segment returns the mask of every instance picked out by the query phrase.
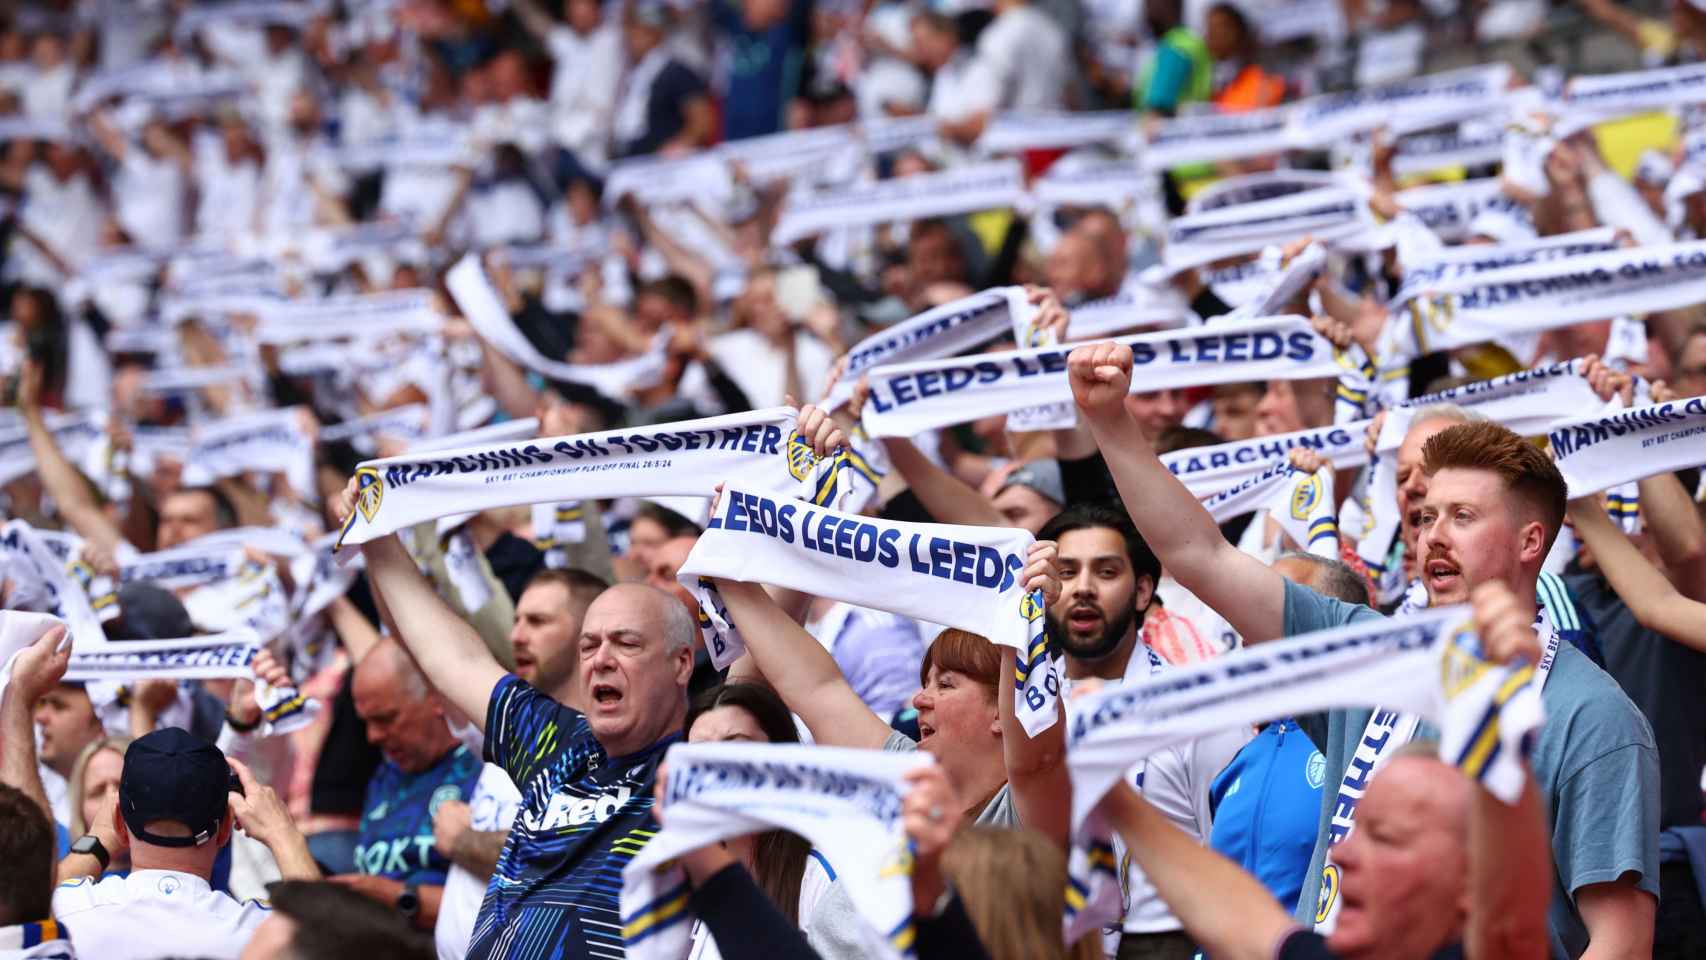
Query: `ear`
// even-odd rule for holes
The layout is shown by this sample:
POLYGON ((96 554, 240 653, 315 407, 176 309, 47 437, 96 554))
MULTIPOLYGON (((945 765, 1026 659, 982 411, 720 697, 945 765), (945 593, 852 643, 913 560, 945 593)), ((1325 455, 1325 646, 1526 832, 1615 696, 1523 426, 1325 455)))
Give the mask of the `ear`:
POLYGON ((1140 614, 1146 613, 1155 599, 1155 580, 1150 576, 1146 574, 1137 576, 1134 597, 1134 608, 1140 614))
POLYGON ((675 681, 677 686, 685 690, 688 686, 694 667, 695 656, 693 647, 689 645, 678 649, 671 654, 675 659, 675 681))
POLYGON ((1544 561, 1546 554, 1546 529, 1544 524, 1536 519, 1525 524, 1520 531, 1518 539, 1519 551, 1519 561, 1523 566, 1538 565, 1544 561))
POLYGON ((230 840, 235 824, 235 817, 233 809, 228 805, 215 838, 216 848, 225 846, 230 840))
POLYGON ((119 802, 116 798, 113 803, 113 827, 120 846, 125 848, 130 845, 129 840, 128 829, 119 806, 119 802))

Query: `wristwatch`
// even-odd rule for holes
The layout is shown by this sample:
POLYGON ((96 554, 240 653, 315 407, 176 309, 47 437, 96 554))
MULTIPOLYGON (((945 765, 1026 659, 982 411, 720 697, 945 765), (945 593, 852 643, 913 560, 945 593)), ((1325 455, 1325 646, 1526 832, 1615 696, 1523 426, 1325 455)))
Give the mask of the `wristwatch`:
POLYGON ((72 844, 69 849, 71 853, 93 856, 98 862, 102 871, 107 870, 110 862, 110 855, 99 839, 91 834, 85 834, 72 844))
POLYGON ((420 911, 421 903, 416 884, 406 884, 395 902, 395 909, 412 923, 417 917, 420 911))

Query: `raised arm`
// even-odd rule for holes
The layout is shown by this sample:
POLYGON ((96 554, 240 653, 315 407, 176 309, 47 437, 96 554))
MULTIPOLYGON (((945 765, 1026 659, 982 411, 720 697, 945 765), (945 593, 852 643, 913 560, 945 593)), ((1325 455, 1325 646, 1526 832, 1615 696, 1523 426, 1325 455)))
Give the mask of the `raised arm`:
MULTIPOLYGON (((382 599, 401 640, 435 688, 483 732, 490 695, 504 673, 477 631, 453 612, 418 569, 395 534, 362 544, 369 580, 377 599, 382 599)), ((354 509, 355 483, 352 479, 343 497, 344 516, 354 509)))
MULTIPOLYGON (((1062 706, 1057 705, 1056 722, 1048 729, 1031 738, 1017 718, 1015 676, 1016 650, 1001 648, 1001 672, 997 683, 998 711, 1001 724, 1004 760, 1014 804, 1023 826, 1038 831, 1065 849, 1070 836, 1071 804, 1071 783, 1066 761, 1066 722, 1062 706)), ((1053 565, 1058 546, 1052 541, 1039 541, 1031 545, 1024 574, 1027 590, 1043 590, 1045 609, 1053 606, 1060 593, 1060 582, 1053 565)))
POLYGON ((903 438, 885 438, 882 442, 893 466, 935 520, 944 523, 987 526, 1003 526, 1007 523, 995 506, 977 490, 930 460, 910 440, 903 438))
POLYGON ((1101 452, 1131 519, 1164 566, 1179 583, 1221 614, 1248 643, 1281 637, 1284 623, 1284 581, 1275 571, 1226 542, 1217 525, 1195 496, 1163 465, 1126 407, 1132 372, 1131 348, 1111 342, 1076 347, 1069 356, 1069 376, 1077 405, 1101 452))
POLYGON ((47 427, 40 399, 43 371, 37 362, 28 359, 23 368, 19 384, 18 405, 25 422, 30 445, 41 481, 67 523, 104 555, 109 555, 124 539, 117 524, 105 513, 97 502, 87 478, 70 462, 47 427))
POLYGON ((714 582, 730 615, 747 644, 747 657, 787 705, 806 725, 815 741, 823 745, 874 749, 881 748, 892 730, 852 690, 830 653, 775 603, 762 585, 720 579, 714 582))
POLYGON ((69 666, 70 650, 57 649, 67 630, 56 626, 18 654, 13 662, 11 678, 0 697, 0 782, 17 789, 36 802, 43 812, 51 819, 53 814, 38 770, 33 715, 37 701, 56 686, 69 666))
POLYGON ((1683 596, 1671 582, 1647 560, 1605 512, 1596 495, 1570 501, 1569 515, 1577 536, 1591 551, 1597 566, 1643 626, 1671 640, 1706 652, 1706 604, 1683 596))
POLYGON ((1124 838, 1134 860, 1187 932, 1209 954, 1221 960, 1271 960, 1284 937, 1296 927, 1295 921, 1256 879, 1219 853, 1200 845, 1122 780, 1099 807, 1113 828, 1124 838))
POLYGON ((1683 596, 1696 601, 1706 601, 1706 527, 1691 497, 1675 474, 1666 472, 1641 480, 1638 485, 1641 512, 1665 568, 1665 574, 1683 596))

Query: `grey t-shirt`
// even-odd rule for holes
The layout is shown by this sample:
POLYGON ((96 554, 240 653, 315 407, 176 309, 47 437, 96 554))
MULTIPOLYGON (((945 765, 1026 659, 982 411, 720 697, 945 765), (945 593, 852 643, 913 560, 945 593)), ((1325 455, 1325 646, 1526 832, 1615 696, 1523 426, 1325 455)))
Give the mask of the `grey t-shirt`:
MULTIPOLYGON (((1579 957, 1587 945, 1587 932, 1573 903, 1573 892, 1587 885, 1613 881, 1629 872, 1637 873, 1639 889, 1658 895, 1659 772, 1657 752, 1647 722, 1612 679, 1571 644, 1562 643, 1542 696, 1547 717, 1530 760, 1547 810, 1555 868, 1549 917, 1554 957, 1579 957)), ((1314 923, 1326 850, 1325 839, 1338 787, 1372 710, 1331 710, 1323 726, 1317 717, 1304 725, 1326 758, 1326 782, 1316 848, 1294 916, 1301 922, 1314 923)), ((1362 607, 1349 605, 1287 582, 1283 633, 1288 636, 1337 627, 1378 615, 1362 607)), ((1417 735, 1435 735, 1424 728, 1417 735)))
MULTIPOLYGON (((1018 816, 1011 797, 1010 784, 1004 783, 998 791, 985 806, 974 822, 979 825, 1013 828, 1020 826, 1018 816)), ((883 746, 883 750, 895 752, 912 752, 918 749, 917 743, 902 733, 895 731, 890 733, 883 746)))

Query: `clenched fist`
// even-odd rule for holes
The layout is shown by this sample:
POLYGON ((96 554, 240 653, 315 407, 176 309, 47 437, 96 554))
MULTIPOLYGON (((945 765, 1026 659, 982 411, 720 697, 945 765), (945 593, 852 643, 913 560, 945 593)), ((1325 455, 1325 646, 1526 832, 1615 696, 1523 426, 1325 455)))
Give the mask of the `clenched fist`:
POLYGON ((1133 363, 1132 350, 1127 346, 1108 341, 1076 347, 1068 356, 1068 372, 1075 403, 1088 417, 1108 417, 1122 414, 1124 401, 1129 393, 1133 363))

